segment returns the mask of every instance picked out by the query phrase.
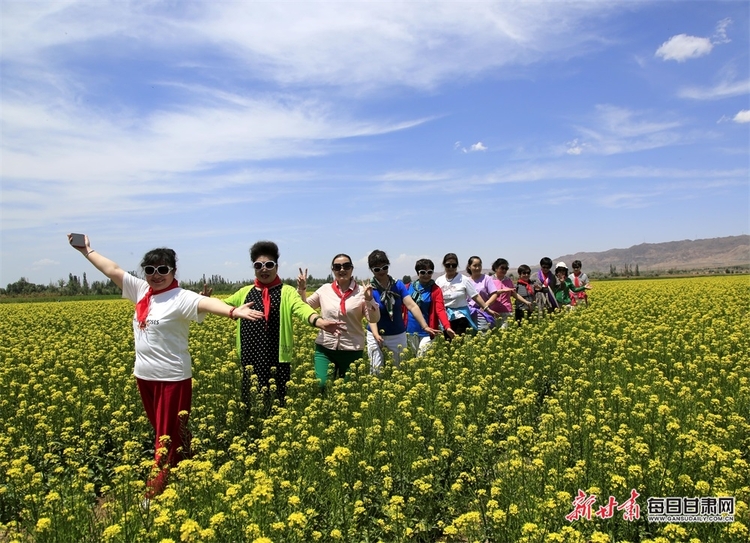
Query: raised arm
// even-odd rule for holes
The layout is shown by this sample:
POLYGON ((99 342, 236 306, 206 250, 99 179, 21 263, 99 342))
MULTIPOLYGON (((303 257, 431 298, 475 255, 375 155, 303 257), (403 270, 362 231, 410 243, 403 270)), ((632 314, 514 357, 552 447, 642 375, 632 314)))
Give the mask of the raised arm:
POLYGON ((364 299, 363 302, 363 313, 369 324, 370 323, 378 323, 380 319, 380 307, 378 303, 374 301, 373 294, 373 289, 371 283, 368 281, 363 281, 361 285, 364 299))
POLYGON ((91 248, 88 236, 84 236, 84 247, 73 246, 73 239, 72 234, 68 234, 68 238, 69 242, 72 246, 89 260, 93 266, 116 284, 118 288, 122 289, 123 285, 123 278, 125 271, 120 268, 118 264, 100 254, 91 248))
POLYGON ((307 272, 307 268, 303 271, 301 267, 299 269, 299 274, 297 280, 297 291, 303 301, 307 302, 306 284, 307 272))

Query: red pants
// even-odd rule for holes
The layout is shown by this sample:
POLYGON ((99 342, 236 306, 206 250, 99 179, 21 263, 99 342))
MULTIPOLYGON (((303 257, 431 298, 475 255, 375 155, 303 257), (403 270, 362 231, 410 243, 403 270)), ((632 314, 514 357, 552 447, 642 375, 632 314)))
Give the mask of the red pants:
POLYGON ((138 387, 147 416, 155 432, 155 464, 159 471, 157 475, 148 482, 148 488, 147 497, 152 497, 162 492, 166 483, 169 466, 174 466, 184 457, 188 457, 190 444, 190 436, 187 427, 188 415, 191 408, 192 388, 192 378, 176 382, 160 381, 149 381, 136 378, 138 387), (163 442, 162 436, 169 436, 168 442, 163 442), (167 449, 166 457, 160 449, 167 449), (184 411, 183 416, 178 415, 184 411))

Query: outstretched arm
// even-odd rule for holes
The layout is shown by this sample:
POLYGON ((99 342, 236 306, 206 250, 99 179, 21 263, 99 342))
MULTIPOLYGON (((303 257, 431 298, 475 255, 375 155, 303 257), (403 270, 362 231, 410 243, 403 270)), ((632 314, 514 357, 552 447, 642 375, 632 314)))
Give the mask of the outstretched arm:
POLYGON ((510 295, 523 304, 527 305, 527 306, 531 307, 534 303, 529 301, 525 298, 519 294, 515 290, 511 289, 510 295))
POLYGON ((472 298, 476 304, 480 306, 482 310, 496 317, 499 315, 497 313, 489 307, 489 303, 484 301, 479 294, 475 294, 472 298))
POLYGON ((424 331, 433 336, 437 334, 440 334, 440 330, 432 329, 425 320, 422 312, 414 300, 410 297, 405 297, 403 300, 403 304, 412 314, 416 321, 417 321, 424 331))
MULTIPOLYGON (((87 258, 91 263, 96 268, 116 284, 118 288, 122 289, 123 285, 123 278, 125 271, 120 268, 118 264, 100 254, 96 251, 91 249, 88 236, 84 236, 85 244, 83 247, 73 247, 87 258)), ((69 243, 72 245, 72 234, 68 234, 69 243)))
POLYGON ((198 306, 198 313, 204 313, 206 312, 235 319, 240 318, 251 320, 259 320, 264 318, 263 312, 257 310, 251 309, 253 302, 248 303, 238 307, 231 306, 216 298, 212 298, 204 296, 200 300, 198 306))

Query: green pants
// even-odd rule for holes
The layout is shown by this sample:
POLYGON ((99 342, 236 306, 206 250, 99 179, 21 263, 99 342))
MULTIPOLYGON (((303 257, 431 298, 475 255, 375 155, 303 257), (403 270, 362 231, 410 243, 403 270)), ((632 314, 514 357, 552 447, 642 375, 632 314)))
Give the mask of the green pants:
POLYGON ((320 381, 320 386, 324 387, 327 381, 329 364, 334 363, 334 378, 344 377, 351 363, 359 359, 363 358, 363 350, 350 351, 348 350, 332 350, 317 344, 315 346, 314 363, 316 375, 320 381))

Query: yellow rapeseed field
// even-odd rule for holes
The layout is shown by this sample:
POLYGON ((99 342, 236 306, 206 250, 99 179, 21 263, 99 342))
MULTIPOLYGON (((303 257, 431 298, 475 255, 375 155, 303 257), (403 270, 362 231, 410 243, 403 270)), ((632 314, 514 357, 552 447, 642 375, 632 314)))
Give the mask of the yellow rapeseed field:
POLYGON ((0 305, 0 541, 7 542, 356 542, 746 542, 748 538, 750 483, 750 281, 746 275, 708 278, 599 282, 590 293, 591 307, 552 317, 519 329, 499 330, 447 344, 440 339, 423 358, 408 357, 398 370, 390 366, 379 379, 369 375, 366 363, 355 364, 347 380, 330 381, 325 395, 320 393, 312 366, 314 330, 299 325, 296 360, 287 404, 263 420, 261 396, 241 406, 232 321, 212 316, 190 330, 195 383, 190 421, 194 456, 174 469, 166 491, 143 507, 144 487, 153 459, 151 432, 133 380, 132 304, 123 300, 0 305), (734 497, 734 522, 661 523, 648 520, 648 498, 734 497))

